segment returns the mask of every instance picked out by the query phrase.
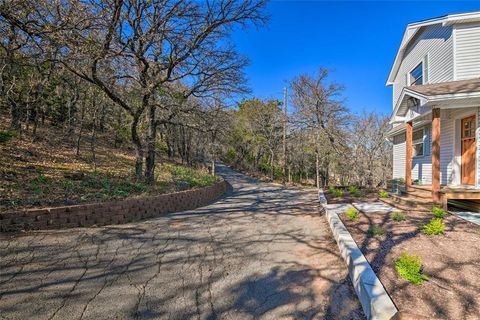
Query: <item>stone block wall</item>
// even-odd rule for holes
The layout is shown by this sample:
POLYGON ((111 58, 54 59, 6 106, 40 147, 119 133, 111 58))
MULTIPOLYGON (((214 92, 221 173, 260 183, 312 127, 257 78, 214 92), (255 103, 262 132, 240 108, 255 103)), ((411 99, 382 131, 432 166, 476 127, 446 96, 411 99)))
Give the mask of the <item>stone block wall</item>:
POLYGON ((59 229, 78 227, 100 226, 126 223, 154 217, 164 214, 188 210, 207 205, 225 193, 227 189, 227 182, 221 181, 211 186, 202 188, 155 196, 143 197, 100 203, 59 207, 39 209, 30 209, 19 211, 0 213, 0 232, 7 232, 25 230, 36 230, 59 229))

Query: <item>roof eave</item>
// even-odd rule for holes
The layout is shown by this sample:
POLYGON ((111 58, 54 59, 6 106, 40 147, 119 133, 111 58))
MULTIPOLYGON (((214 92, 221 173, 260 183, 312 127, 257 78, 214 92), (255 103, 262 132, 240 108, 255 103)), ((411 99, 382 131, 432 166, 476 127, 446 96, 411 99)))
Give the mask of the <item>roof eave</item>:
POLYGON ((474 12, 470 12, 443 16, 435 18, 412 23, 408 24, 406 28, 400 45, 398 50, 393 64, 386 82, 386 86, 390 86, 394 84, 395 78, 397 74, 401 59, 401 57, 406 47, 414 37, 421 28, 427 26, 441 23, 444 26, 449 26, 458 23, 466 23, 471 22, 480 21, 480 11, 476 11, 474 12), (407 32, 413 29, 414 31, 409 37, 407 32))

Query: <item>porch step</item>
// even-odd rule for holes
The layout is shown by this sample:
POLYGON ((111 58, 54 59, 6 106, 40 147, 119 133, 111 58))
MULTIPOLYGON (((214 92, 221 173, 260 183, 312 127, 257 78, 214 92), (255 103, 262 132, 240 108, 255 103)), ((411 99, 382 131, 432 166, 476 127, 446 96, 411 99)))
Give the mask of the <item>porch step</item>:
POLYGON ((432 195, 432 188, 429 184, 428 186, 422 185, 411 185, 409 189, 408 194, 410 194, 418 197, 427 199, 431 199, 432 195))
POLYGON ((432 195, 431 191, 421 190, 411 188, 406 194, 402 194, 402 196, 407 196, 413 199, 417 199, 420 201, 431 201, 432 199, 432 195))
POLYGON ((413 210, 424 212, 430 212, 433 205, 433 201, 425 199, 413 197, 408 195, 402 195, 402 196, 391 194, 389 198, 380 198, 381 201, 387 204, 397 208, 404 211, 413 210))

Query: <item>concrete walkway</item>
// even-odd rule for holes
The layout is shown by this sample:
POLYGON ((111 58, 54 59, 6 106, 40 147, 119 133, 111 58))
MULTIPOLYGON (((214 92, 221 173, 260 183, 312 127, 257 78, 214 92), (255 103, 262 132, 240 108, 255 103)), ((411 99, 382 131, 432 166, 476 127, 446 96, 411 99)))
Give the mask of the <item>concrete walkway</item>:
POLYGON ((292 190, 257 182, 220 165, 220 171, 235 188, 229 196, 209 206, 192 211, 172 214, 152 220, 124 225, 0 236, 0 319, 213 319, 312 319, 359 319, 364 317, 347 275, 346 267, 340 256, 324 217, 319 215, 315 191, 292 190))
POLYGON ((480 225, 480 213, 472 212, 462 212, 452 211, 448 213, 450 213, 475 224, 480 225))

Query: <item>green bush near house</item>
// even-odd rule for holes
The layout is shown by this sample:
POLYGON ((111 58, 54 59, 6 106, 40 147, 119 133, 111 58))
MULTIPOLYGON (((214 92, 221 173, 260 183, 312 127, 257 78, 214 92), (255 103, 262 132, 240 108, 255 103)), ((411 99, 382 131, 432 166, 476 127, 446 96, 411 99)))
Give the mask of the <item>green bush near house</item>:
POLYGON ((445 228, 445 224, 441 218, 432 218, 429 223, 423 226, 422 228, 423 233, 427 234, 428 235, 439 235, 444 233, 445 228))
POLYGON ((338 189, 334 189, 333 192, 334 197, 339 198, 344 196, 344 192, 342 190, 338 189))
POLYGON ((375 225, 373 225, 369 228, 368 232, 376 236, 380 236, 384 234, 385 233, 385 229, 383 227, 375 225))
POLYGON ((406 217, 405 213, 399 211, 395 211, 390 214, 390 218, 394 221, 398 222, 406 220, 406 217))
POLYGON ((422 269, 421 258, 415 255, 409 255, 404 251, 399 258, 395 262, 395 267, 400 276, 404 279, 416 285, 419 285, 423 283, 423 281, 428 279, 428 277, 422 274, 422 269))
POLYGON ((434 206, 432 209, 432 211, 433 215, 437 218, 444 218, 447 213, 446 211, 441 208, 434 206))
POLYGON ((354 208, 353 207, 349 207, 346 211, 345 213, 348 219, 353 220, 358 220, 359 216, 359 212, 354 208))
POLYGON ((389 193, 385 191, 380 191, 378 194, 379 198, 387 198, 389 197, 389 193))

